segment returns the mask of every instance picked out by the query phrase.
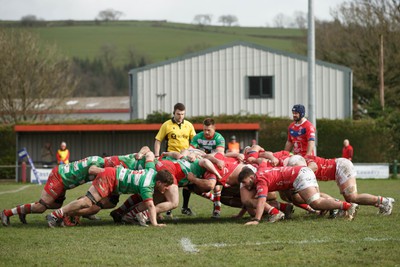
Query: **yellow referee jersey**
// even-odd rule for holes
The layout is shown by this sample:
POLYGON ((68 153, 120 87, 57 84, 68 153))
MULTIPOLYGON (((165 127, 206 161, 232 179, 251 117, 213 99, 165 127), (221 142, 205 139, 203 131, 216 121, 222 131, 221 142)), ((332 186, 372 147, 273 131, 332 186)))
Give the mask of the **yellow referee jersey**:
POLYGON ((164 122, 155 138, 156 139, 161 142, 166 138, 167 144, 167 150, 168 152, 172 151, 181 152, 181 150, 189 148, 190 141, 196 134, 193 125, 188 121, 184 120, 181 124, 177 124, 173 119, 171 119, 165 122, 164 122))

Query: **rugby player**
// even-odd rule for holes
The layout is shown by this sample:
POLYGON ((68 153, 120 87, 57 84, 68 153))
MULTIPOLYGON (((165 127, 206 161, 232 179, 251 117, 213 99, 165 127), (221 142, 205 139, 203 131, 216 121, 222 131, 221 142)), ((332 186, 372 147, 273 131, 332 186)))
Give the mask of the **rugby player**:
POLYGON ((259 223, 265 211, 269 216, 268 221, 273 222, 281 220, 285 217, 284 213, 273 207, 266 202, 267 193, 270 191, 294 190, 314 209, 328 210, 337 209, 341 209, 347 211, 346 216, 348 220, 352 220, 356 214, 358 208, 358 204, 339 201, 320 197, 319 188, 313 171, 307 167, 300 166, 292 167, 285 167, 271 168, 262 163, 256 173, 249 168, 243 168, 239 175, 238 180, 242 185, 241 190, 241 194, 242 202, 248 207, 256 209, 255 217, 245 225, 255 225, 259 223))
POLYGON ((368 205, 377 207, 379 209, 378 214, 387 215, 391 215, 393 207, 394 199, 390 197, 377 196, 366 193, 358 193, 357 189, 356 176, 357 174, 353 164, 350 160, 343 158, 326 159, 321 157, 313 156, 306 156, 304 159, 299 156, 292 156, 288 164, 294 166, 307 166, 315 172, 316 178, 319 181, 336 181, 339 188, 340 192, 344 197, 346 201, 363 205, 368 205))
POLYGON ((31 203, 20 205, 12 209, 5 209, 1 214, 1 220, 3 225, 6 226, 10 225, 10 216, 18 215, 21 222, 25 224, 27 223, 26 219, 26 215, 32 213, 42 213, 48 209, 56 209, 61 207, 65 199, 66 190, 72 189, 80 185, 93 180, 97 174, 103 171, 104 162, 103 158, 96 156, 91 156, 81 160, 59 165, 53 168, 42 191, 40 201, 31 203))
POLYGON ((131 170, 121 167, 108 167, 98 174, 92 184, 85 196, 73 201, 67 205, 54 211, 46 217, 50 227, 55 227, 59 225, 63 218, 63 217, 71 215, 80 210, 89 208, 94 205, 98 205, 101 200, 109 196, 113 193, 126 194, 140 194, 146 208, 149 212, 149 217, 150 221, 153 226, 166 226, 163 224, 158 224, 156 216, 156 209, 153 200, 153 196, 154 190, 158 190, 160 193, 164 193, 173 182, 173 176, 167 171, 156 172, 154 161, 147 161, 144 170, 131 170))

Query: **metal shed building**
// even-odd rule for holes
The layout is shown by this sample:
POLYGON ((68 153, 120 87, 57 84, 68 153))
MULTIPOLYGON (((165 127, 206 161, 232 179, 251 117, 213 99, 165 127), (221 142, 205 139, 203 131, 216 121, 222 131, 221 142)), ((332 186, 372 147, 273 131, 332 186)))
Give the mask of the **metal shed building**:
MULTIPOLYGON (((191 54, 159 63, 131 70, 129 74, 130 80, 130 119, 145 119, 147 115, 157 111, 172 112, 174 103, 181 102, 186 105, 188 116, 235 114, 264 114, 273 117, 291 117, 291 105, 298 103, 308 106, 307 71, 307 57, 277 50, 245 42, 237 42, 191 54)), ((316 60, 316 118, 339 119, 350 118, 352 114, 352 70, 346 67, 316 60)))
MULTIPOLYGON (((153 151, 155 137, 162 124, 57 124, 35 124, 33 125, 15 125, 14 130, 16 133, 16 144, 17 150, 24 148, 29 152, 31 158, 37 167, 42 167, 41 154, 41 149, 45 142, 49 142, 55 155, 61 141, 66 141, 71 154, 70 161, 78 160, 88 156, 95 155, 102 156, 103 154, 112 155, 123 155, 139 151, 142 146, 147 145, 153 151)), ((217 123, 217 131, 222 134, 228 143, 231 135, 235 135, 242 148, 252 143, 252 139, 258 140, 259 123, 217 123)), ((16 166, 17 180, 21 179, 19 168, 20 164, 20 160, 17 152, 16 157, 16 166)), ((199 123, 193 123, 194 127, 197 133, 202 131, 203 125, 199 123)), ((166 145, 164 140, 161 146, 161 152, 165 151, 166 145)))

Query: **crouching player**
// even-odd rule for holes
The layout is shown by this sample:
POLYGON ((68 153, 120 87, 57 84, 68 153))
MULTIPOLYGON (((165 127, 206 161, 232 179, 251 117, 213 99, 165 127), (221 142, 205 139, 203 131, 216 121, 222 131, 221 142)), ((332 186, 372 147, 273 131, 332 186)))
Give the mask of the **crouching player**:
POLYGON ((346 215, 349 220, 352 220, 356 214, 358 205, 354 203, 343 202, 332 199, 324 198, 320 198, 319 188, 313 171, 307 167, 298 166, 294 167, 268 168, 266 164, 261 164, 256 174, 249 168, 245 168, 240 172, 238 180, 242 184, 241 191, 242 202, 248 207, 256 209, 255 217, 245 225, 258 224, 262 218, 264 212, 269 214, 268 222, 274 222, 284 219, 284 214, 280 211, 267 203, 266 198, 269 191, 294 190, 299 193, 300 197, 306 201, 313 209, 324 210, 340 209, 347 211, 346 215))
POLYGON ((343 158, 339 158, 327 159, 315 156, 306 156, 304 160, 301 156, 295 155, 289 161, 289 165, 301 165, 306 166, 306 165, 314 171, 318 181, 327 181, 331 180, 336 181, 340 191, 343 195, 346 201, 363 205, 368 205, 377 207, 379 209, 378 214, 389 215, 392 213, 393 203, 396 201, 390 197, 377 196, 366 193, 357 193, 356 172, 353 164, 350 160, 343 158))
POLYGON ((80 185, 93 180, 97 174, 103 170, 104 161, 101 157, 95 156, 91 156, 81 160, 65 164, 59 165, 53 168, 43 189, 40 200, 37 202, 20 205, 12 209, 5 209, 1 214, 2 225, 7 226, 11 224, 9 218, 14 215, 18 215, 21 222, 26 224, 26 215, 32 213, 42 213, 48 209, 56 209, 61 207, 65 198, 66 190, 72 189, 80 185))
MULTIPOLYGON (((161 159, 157 161, 156 168, 157 171, 166 170, 173 175, 174 182, 163 195, 158 194, 155 202, 157 214, 158 214, 175 209, 179 203, 178 187, 183 187, 187 186, 189 182, 187 178, 188 173, 192 172, 201 177, 207 170, 219 176, 219 174, 212 163, 209 160, 205 159, 188 158, 184 157, 177 152, 166 152, 161 159)), ((129 217, 135 218, 143 208, 138 206, 143 200, 137 195, 133 195, 118 208, 110 213, 116 223, 123 221, 122 219, 125 214, 130 213, 129 217)))
POLYGON ((173 176, 167 171, 156 172, 154 162, 147 162, 144 170, 130 170, 122 167, 112 168, 105 168, 104 171, 99 173, 91 186, 85 196, 73 201, 67 205, 53 212, 47 216, 48 226, 53 227, 58 226, 64 216, 72 215, 80 211, 78 210, 87 209, 98 204, 102 199, 107 197, 114 193, 125 194, 139 194, 149 212, 150 221, 153 226, 164 226, 164 224, 158 224, 156 217, 156 209, 153 200, 154 189, 163 194, 173 182, 173 176))

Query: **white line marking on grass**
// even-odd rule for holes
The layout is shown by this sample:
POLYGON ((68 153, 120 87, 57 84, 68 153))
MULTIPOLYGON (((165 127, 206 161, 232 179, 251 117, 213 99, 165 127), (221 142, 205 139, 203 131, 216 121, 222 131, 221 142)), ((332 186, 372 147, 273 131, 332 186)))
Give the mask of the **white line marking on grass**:
POLYGON ((22 187, 14 190, 0 192, 0 195, 5 194, 12 193, 16 193, 25 189, 29 187, 30 187, 30 185, 26 185, 22 187))
POLYGON ((189 238, 182 238, 180 242, 184 252, 195 253, 199 252, 199 251, 196 247, 191 241, 189 238))
POLYGON ((400 242, 400 239, 388 238, 377 238, 368 237, 358 240, 310 240, 288 241, 281 241, 277 240, 273 241, 253 242, 235 243, 232 244, 220 243, 199 244, 197 245, 192 243, 190 239, 186 238, 181 238, 181 244, 185 252, 199 252, 198 247, 212 247, 219 248, 228 247, 243 246, 241 247, 250 246, 270 245, 283 244, 296 245, 309 244, 332 243, 353 243, 376 242, 380 242, 391 241, 400 242))

